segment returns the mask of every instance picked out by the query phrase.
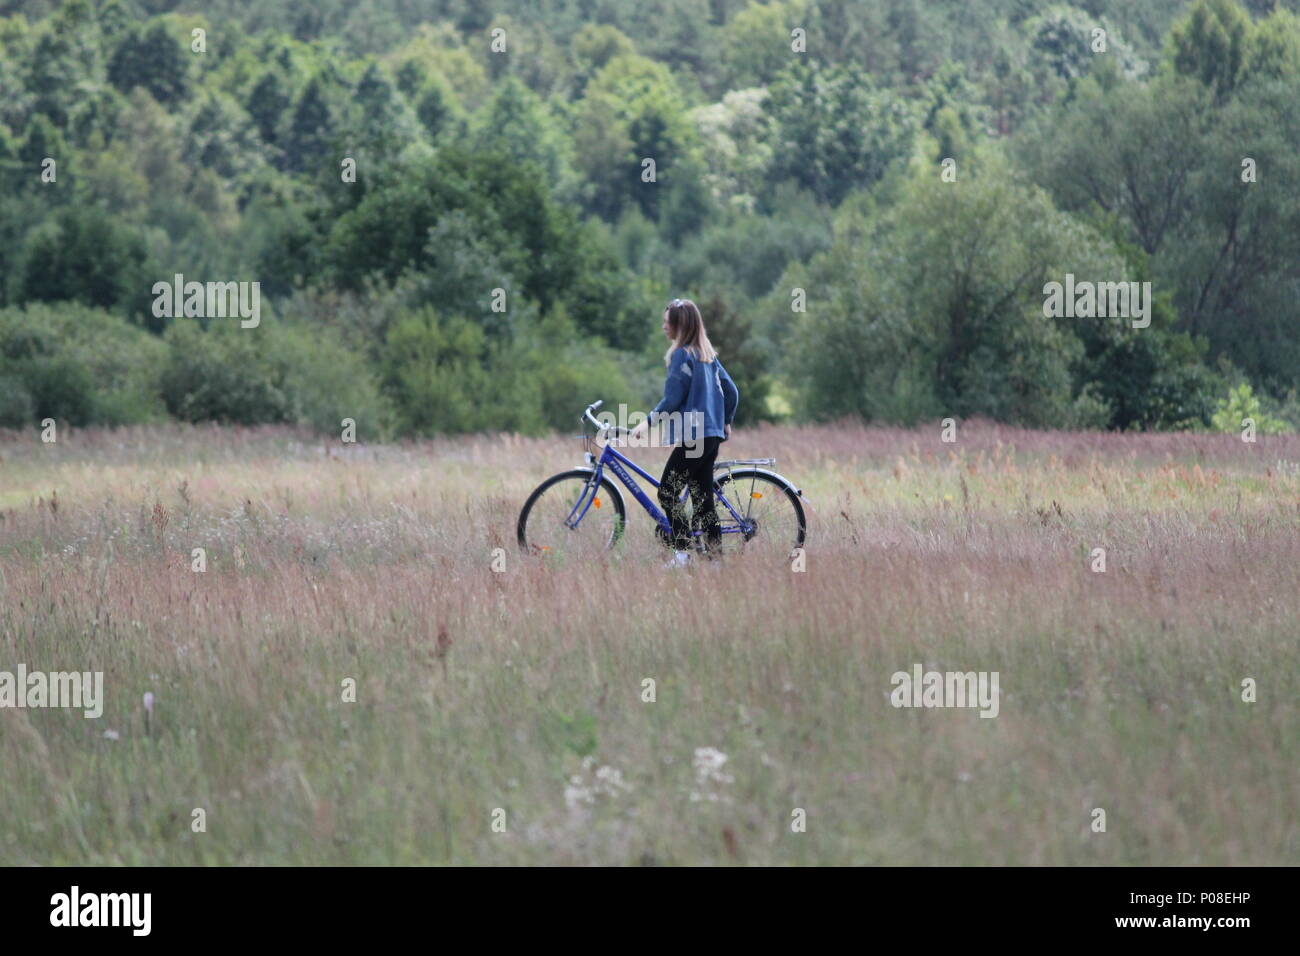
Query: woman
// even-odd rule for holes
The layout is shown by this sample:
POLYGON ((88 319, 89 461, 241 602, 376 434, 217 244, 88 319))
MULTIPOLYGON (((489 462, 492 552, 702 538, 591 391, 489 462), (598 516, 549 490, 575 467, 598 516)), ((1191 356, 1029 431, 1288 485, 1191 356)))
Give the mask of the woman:
POLYGON ((692 300, 674 299, 664 312, 662 329, 671 343, 664 359, 668 369, 663 398, 644 421, 632 431, 632 437, 641 437, 659 419, 668 418, 667 442, 675 447, 667 460, 657 497, 672 527, 670 544, 675 552, 673 565, 687 564, 693 529, 704 532, 705 544, 712 548, 721 540, 713 492, 713 471, 720 443, 729 438, 739 398, 737 387, 719 361, 707 335, 699 309, 692 300), (693 519, 688 522, 680 496, 683 488, 688 489, 693 508, 693 519))

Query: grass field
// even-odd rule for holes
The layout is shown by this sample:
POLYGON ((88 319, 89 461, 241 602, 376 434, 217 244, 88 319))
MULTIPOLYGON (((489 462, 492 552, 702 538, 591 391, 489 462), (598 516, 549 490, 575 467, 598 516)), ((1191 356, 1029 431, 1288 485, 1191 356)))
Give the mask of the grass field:
MULTIPOLYGON (((479 438, 382 447, 343 446, 285 430, 181 429, 65 432, 50 446, 33 434, 0 436, 0 669, 104 671, 105 706, 98 720, 69 709, 0 709, 0 864, 1300 864, 1300 436, 1052 434, 968 424, 946 445, 935 428, 766 428, 739 432, 725 455, 773 455, 812 503, 806 570, 745 555, 684 571, 665 569, 645 516, 636 511, 622 549, 596 565, 560 565, 517 553, 513 525, 526 494, 547 475, 577 463, 582 446, 572 439, 479 438), (890 675, 914 667, 1000 673, 1000 713, 892 707, 890 675), (1106 549, 1106 571, 1093 572, 1093 548, 1106 549), (202 547, 208 570, 192 571, 192 549, 202 547), (1244 679, 1257 681, 1257 700, 1242 701, 1244 679), (505 571, 491 569, 496 547, 506 549, 505 571), (1105 810, 1106 832, 1093 832, 1094 809, 1105 810)), ((664 452, 632 453, 656 472, 664 452)))

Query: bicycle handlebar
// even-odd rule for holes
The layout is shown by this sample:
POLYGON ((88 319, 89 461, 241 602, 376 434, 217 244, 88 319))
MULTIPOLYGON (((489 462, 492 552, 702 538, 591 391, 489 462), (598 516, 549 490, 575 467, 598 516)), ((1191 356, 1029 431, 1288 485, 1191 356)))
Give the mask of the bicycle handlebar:
POLYGON ((598 400, 587 407, 584 414, 586 420, 590 422, 599 432, 612 432, 616 434, 621 433, 624 435, 630 434, 631 430, 625 427, 602 423, 593 416, 592 412, 599 409, 603 404, 603 400, 598 400))

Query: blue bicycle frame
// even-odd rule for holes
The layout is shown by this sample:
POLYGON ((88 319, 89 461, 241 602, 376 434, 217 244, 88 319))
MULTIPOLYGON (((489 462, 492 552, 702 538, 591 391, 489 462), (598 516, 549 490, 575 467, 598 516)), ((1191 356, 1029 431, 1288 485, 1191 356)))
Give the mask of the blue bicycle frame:
MULTIPOLYGON (((606 443, 598 460, 588 452, 586 460, 595 467, 587 489, 575 505, 565 522, 569 528, 576 528, 586 514, 599 489, 603 471, 607 467, 618 477, 644 509, 651 516, 666 535, 671 535, 671 526, 667 517, 650 497, 646 495, 628 472, 629 468, 657 489, 661 482, 606 443)), ((722 534, 734 533, 752 534, 753 528, 752 523, 741 516, 726 498, 715 481, 714 496, 736 521, 736 527, 722 526, 720 530, 722 534)), ((702 531, 692 531, 692 537, 702 535, 702 531)))

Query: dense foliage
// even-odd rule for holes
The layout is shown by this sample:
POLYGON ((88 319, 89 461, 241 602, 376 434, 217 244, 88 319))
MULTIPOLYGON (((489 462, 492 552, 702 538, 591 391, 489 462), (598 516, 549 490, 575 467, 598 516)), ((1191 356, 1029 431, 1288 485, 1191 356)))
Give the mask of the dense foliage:
POLYGON ((595 397, 644 409, 655 400, 661 371, 660 310, 674 294, 696 298, 743 396, 741 422, 785 416, 903 421, 978 416, 1037 426, 1124 428, 1230 427, 1239 406, 1279 427, 1300 425, 1300 23, 1295 0, 1077 0, 1074 5, 1012 0, 556 0, 543 5, 503 0, 213 0, 198 6, 164 0, 0 1, 0 426, 21 427, 51 416, 78 424, 159 420, 294 421, 330 430, 352 417, 363 435, 564 428, 595 397), (1150 281, 1154 296, 1147 328, 1113 318, 1045 318, 1043 286, 1069 273, 1090 281, 1150 281), (178 274, 201 282, 259 281, 262 321, 156 315, 152 287, 178 274))

